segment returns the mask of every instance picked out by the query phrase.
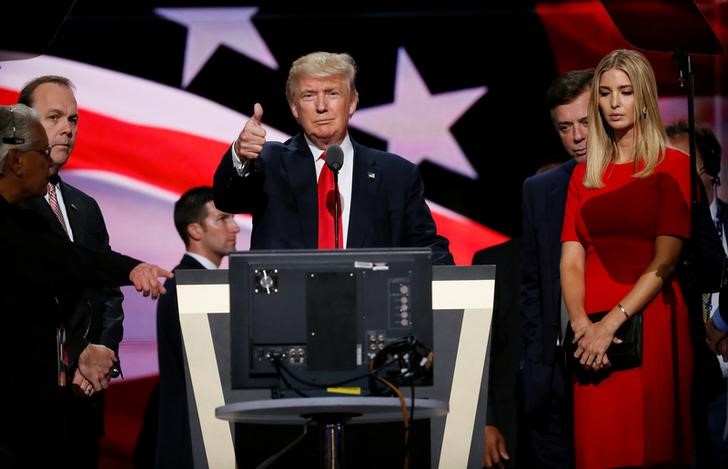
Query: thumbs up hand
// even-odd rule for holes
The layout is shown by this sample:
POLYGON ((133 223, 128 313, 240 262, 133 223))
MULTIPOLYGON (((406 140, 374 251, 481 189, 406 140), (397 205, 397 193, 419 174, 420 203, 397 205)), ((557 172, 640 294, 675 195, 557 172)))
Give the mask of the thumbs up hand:
POLYGON ((263 108, 260 103, 255 103, 253 116, 246 123, 240 134, 235 142, 234 147, 236 154, 242 163, 249 159, 253 159, 257 158, 262 150, 263 145, 266 141, 266 132, 262 125, 263 108))

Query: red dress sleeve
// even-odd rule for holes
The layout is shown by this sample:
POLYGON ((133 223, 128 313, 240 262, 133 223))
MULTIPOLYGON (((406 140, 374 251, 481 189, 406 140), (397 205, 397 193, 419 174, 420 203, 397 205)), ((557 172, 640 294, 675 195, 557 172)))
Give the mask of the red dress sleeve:
POLYGON ((689 168, 690 160, 688 156, 681 152, 668 148, 664 160, 657 166, 658 188, 660 195, 659 216, 656 235, 670 235, 688 239, 691 231, 690 200, 690 172, 689 168))
POLYGON ((561 237, 561 242, 570 241, 579 241, 576 230, 577 215, 580 205, 580 200, 579 193, 583 186, 583 181, 585 166, 584 164, 578 164, 572 173, 569 183, 564 214, 564 218, 561 237))

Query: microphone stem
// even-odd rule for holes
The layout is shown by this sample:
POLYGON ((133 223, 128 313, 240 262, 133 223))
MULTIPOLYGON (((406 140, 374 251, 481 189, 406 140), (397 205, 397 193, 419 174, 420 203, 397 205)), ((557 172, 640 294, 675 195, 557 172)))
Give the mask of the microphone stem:
POLYGON ((335 194, 334 201, 334 227, 335 249, 340 249, 340 244, 339 238, 340 236, 339 231, 340 207, 339 209, 340 202, 340 198, 338 182, 338 170, 333 171, 334 181, 334 190, 335 194))

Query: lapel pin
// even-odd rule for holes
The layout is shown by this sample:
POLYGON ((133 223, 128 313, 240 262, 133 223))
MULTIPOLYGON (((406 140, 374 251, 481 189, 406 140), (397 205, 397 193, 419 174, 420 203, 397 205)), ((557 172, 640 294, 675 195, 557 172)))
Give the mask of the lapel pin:
POLYGON ((71 203, 70 205, 73 210, 77 210, 77 206, 76 208, 75 204, 71 203))
POLYGON ((370 171, 369 173, 368 171, 368 177, 371 179, 375 179, 376 177, 375 173, 370 171))

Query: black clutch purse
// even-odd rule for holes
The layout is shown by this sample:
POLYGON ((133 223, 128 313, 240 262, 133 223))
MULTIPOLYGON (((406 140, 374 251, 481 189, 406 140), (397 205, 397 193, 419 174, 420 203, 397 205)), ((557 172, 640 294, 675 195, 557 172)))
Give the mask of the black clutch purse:
MULTIPOLYGON (((622 343, 618 344, 612 343, 609 347, 606 353, 611 365, 610 369, 615 370, 624 370, 641 366, 642 356, 643 322, 642 314, 638 313, 633 315, 621 325, 614 336, 622 340, 622 343)), ((574 332, 569 321, 567 325, 563 343, 567 368, 573 370, 579 370, 583 368, 574 355, 578 344, 573 343, 574 337, 574 332)), ((599 322, 609 311, 598 312, 588 316, 592 322, 599 322)))

